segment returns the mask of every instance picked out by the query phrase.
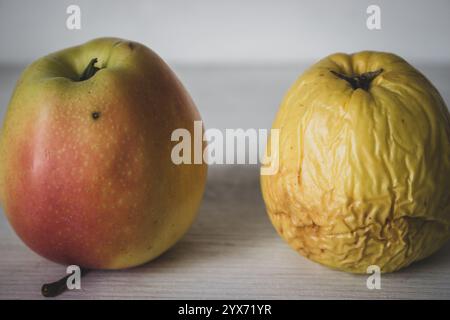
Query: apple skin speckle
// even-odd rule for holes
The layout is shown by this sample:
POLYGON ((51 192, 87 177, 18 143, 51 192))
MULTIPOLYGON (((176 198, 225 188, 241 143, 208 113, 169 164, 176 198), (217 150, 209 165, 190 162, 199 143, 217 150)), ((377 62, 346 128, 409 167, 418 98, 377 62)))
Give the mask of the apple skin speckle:
POLYGON ((31 249, 50 260, 64 264, 75 264, 92 269, 119 269, 139 265, 156 257, 173 245, 187 230, 195 218, 202 196, 206 179, 207 165, 173 165, 170 156, 172 147, 171 132, 177 128, 186 128, 193 133, 193 122, 200 117, 191 99, 169 67, 151 50, 139 44, 116 39, 106 38, 91 41, 83 46, 62 51, 38 60, 25 71, 12 99, 4 127, 0 152, 0 194, 7 217, 17 234, 31 249), (64 69, 57 69, 63 54, 69 59, 79 52, 95 55, 101 66, 109 56, 109 65, 87 80, 79 82, 64 77, 64 69), (48 76, 45 70, 61 73, 61 77, 48 76), (99 113, 97 119, 93 119, 92 111, 99 113))

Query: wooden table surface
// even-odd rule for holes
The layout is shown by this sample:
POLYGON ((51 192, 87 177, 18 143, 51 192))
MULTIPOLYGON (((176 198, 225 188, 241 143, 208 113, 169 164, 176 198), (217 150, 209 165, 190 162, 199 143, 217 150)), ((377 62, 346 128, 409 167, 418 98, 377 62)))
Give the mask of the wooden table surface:
MULTIPOLYGON (((205 195, 197 220, 183 239, 169 251, 156 260, 137 268, 121 271, 92 271, 82 278, 82 290, 65 292, 60 298, 77 299, 123 298, 130 299, 307 299, 315 298, 330 299, 427 298, 450 299, 450 243, 433 256, 396 273, 381 276, 381 290, 369 290, 366 286, 367 276, 349 274, 331 270, 309 261, 290 249, 277 235, 266 214, 260 192, 258 168, 253 165, 241 166, 231 165, 210 167, 205 195)), ((252 68, 210 68, 198 69, 191 67, 176 69, 196 101, 208 127, 268 127, 285 90, 302 69, 296 68, 275 68, 264 70, 252 68)), ((48 261, 31 252, 15 235, 2 213, 0 219, 0 298, 41 298, 40 288, 43 283, 57 280, 65 274, 65 267, 48 261)), ((3 113, 18 73, 18 69, 0 68, 0 102, 3 113)), ((449 68, 434 67, 429 69, 429 73, 448 103, 450 78, 449 68)))

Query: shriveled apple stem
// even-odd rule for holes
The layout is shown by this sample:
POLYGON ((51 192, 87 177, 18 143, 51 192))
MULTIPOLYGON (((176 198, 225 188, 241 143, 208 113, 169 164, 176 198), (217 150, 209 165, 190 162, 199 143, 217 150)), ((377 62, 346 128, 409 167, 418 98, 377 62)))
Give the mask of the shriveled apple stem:
POLYGON ((84 73, 80 76, 79 81, 83 81, 88 79, 95 75, 95 73, 101 69, 95 66, 95 65, 98 61, 98 59, 93 57, 83 72, 84 73))
POLYGON ((331 74, 332 73, 339 78, 344 80, 348 82, 352 87, 355 90, 359 88, 360 88, 367 91, 370 87, 371 82, 380 74, 383 72, 383 68, 375 71, 371 72, 364 73, 360 75, 347 76, 347 75, 339 73, 333 70, 330 70, 331 74))
MULTIPOLYGON (((47 283, 42 286, 41 291, 42 295, 45 297, 54 297, 58 296, 63 293, 68 289, 67 286, 67 280, 71 275, 70 273, 59 280, 51 283, 47 283)), ((81 268, 81 276, 85 275, 88 271, 88 269, 85 269, 81 268)))

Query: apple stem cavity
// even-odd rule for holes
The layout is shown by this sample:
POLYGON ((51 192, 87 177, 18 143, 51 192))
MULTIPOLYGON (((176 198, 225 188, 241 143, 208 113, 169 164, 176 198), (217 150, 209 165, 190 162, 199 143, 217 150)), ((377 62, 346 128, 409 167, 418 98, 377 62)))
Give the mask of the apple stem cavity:
MULTIPOLYGON (((65 292, 68 288, 67 286, 67 282, 68 278, 73 274, 69 274, 58 280, 56 281, 51 283, 47 283, 42 285, 41 292, 44 297, 56 297, 60 295, 65 292)), ((88 271, 88 269, 85 269, 81 268, 81 276, 84 276, 88 271)))
POLYGON ((95 66, 95 65, 98 61, 98 59, 93 57, 83 72, 79 79, 79 81, 83 81, 88 79, 95 75, 96 72, 100 70, 101 69, 95 66))
POLYGON ((362 89, 366 91, 368 91, 370 87, 371 82, 379 75, 383 72, 383 68, 378 70, 374 71, 361 74, 362 75, 357 75, 349 76, 339 73, 333 70, 330 70, 330 72, 339 78, 344 80, 348 82, 352 87, 354 90, 358 89, 362 89))

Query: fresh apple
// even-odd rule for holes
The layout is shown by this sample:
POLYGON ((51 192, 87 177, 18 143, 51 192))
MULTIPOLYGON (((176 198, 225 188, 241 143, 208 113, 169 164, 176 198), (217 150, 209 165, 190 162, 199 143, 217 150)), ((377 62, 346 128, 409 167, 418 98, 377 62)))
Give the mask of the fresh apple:
POLYGON ((142 264, 158 256, 174 244, 188 229, 195 217, 203 194, 207 170, 206 164, 176 165, 171 160, 171 133, 178 128, 186 128, 193 134, 194 123, 200 116, 193 102, 179 80, 161 58, 148 48, 138 43, 115 38, 101 38, 45 56, 32 64, 25 70, 17 84, 9 105, 0 140, 0 195, 5 212, 16 233, 35 252, 55 262, 97 269, 120 269, 142 264))

